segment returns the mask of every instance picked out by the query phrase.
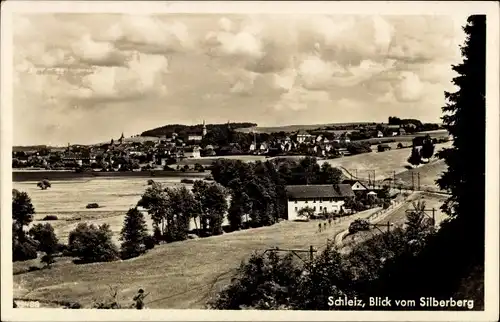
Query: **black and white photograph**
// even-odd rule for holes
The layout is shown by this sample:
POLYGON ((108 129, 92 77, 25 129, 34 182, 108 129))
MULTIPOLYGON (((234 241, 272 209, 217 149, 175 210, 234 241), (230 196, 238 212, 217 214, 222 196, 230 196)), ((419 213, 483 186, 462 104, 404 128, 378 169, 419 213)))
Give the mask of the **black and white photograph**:
POLYGON ((493 2, 434 2, 417 7, 418 2, 180 2, 50 2, 8 1, 2 7, 1 159, 2 321, 123 320, 278 320, 495 321, 498 317, 498 191, 499 42, 498 5, 493 2))

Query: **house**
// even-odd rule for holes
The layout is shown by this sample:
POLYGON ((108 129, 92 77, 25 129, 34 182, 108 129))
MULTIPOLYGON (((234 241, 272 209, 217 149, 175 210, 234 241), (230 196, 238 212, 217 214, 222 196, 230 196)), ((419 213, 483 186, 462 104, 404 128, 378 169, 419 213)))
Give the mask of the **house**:
POLYGON ((383 136, 383 135, 382 131, 378 131, 377 133, 377 137, 380 138, 384 137, 383 136))
POLYGON ((295 220, 300 218, 298 215, 299 210, 308 206, 314 209, 315 213, 319 214, 325 212, 330 212, 337 213, 342 209, 346 199, 356 196, 355 195, 349 184, 338 184, 336 185, 294 185, 286 187, 287 204, 288 216, 288 220, 295 220))
POLYGON ((312 135, 304 131, 299 131, 297 134, 297 142, 299 143, 303 143, 310 140, 312 137, 312 135))
POLYGON ((189 158, 200 158, 200 149, 198 146, 194 146, 192 147, 186 147, 183 152, 184 152, 184 157, 189 158))
POLYGON ((200 142, 203 138, 203 136, 199 134, 193 133, 189 134, 188 133, 187 140, 189 142, 200 142))
POLYGON ((342 184, 348 184, 354 192, 364 192, 368 190, 368 189, 364 184, 357 180, 352 180, 346 180, 342 181, 342 184))
POLYGON ((400 128, 398 134, 401 135, 406 135, 406 132, 404 128, 400 128))

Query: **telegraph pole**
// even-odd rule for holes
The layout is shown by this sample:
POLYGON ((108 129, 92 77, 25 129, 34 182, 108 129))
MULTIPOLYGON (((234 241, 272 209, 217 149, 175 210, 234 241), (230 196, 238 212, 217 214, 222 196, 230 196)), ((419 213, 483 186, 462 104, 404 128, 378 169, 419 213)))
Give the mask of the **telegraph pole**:
POLYGON ((411 172, 412 176, 412 190, 416 190, 413 188, 415 187, 414 184, 414 174, 415 173, 411 172))
POLYGON ((420 189, 420 174, 421 173, 417 172, 417 185, 419 191, 420 189))

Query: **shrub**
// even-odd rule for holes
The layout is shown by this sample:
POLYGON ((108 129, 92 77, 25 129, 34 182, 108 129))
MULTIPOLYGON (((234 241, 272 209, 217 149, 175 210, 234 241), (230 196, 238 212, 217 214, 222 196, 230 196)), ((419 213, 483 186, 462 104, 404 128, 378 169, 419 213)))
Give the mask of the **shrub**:
POLYGON ((91 203, 87 204, 86 208, 89 209, 93 209, 98 208, 100 207, 98 203, 91 203))
POLYGON ((201 164, 197 163, 194 166, 194 170, 199 172, 203 172, 205 171, 203 166, 201 164))
POLYGON ((54 257, 52 253, 48 253, 43 256, 42 255, 41 262, 44 263, 49 269, 51 266, 51 264, 55 263, 55 261, 54 257))
POLYGON ((146 250, 149 250, 154 248, 156 243, 156 241, 155 237, 151 236, 146 236, 144 239, 144 243, 146 250))
POLYGON ((41 188, 42 190, 46 190, 47 188, 51 188, 51 184, 48 179, 43 179, 43 180, 37 183, 37 187, 41 188))
POLYGON ((363 231, 370 230, 370 225, 368 221, 366 220, 360 219, 356 219, 350 224, 349 229, 349 234, 353 234, 359 231, 363 231))
POLYGON ((147 181, 148 186, 149 185, 153 185, 154 184, 154 180, 150 179, 147 181))
POLYGON ((38 255, 37 252, 37 246, 36 242, 27 240, 26 241, 18 242, 14 242, 13 245, 13 261, 23 261, 32 259, 36 259, 38 255))
POLYGON ((82 308, 81 304, 77 302, 72 302, 74 303, 67 303, 64 308, 67 309, 80 309, 82 308))
POLYGON ((69 240, 68 247, 73 257, 78 257, 83 262, 99 262, 112 261, 118 259, 118 250, 111 240, 112 234, 108 224, 104 224, 97 227, 92 224, 88 225, 87 223, 80 223, 69 235, 69 240))
POLYGON ((403 144, 402 143, 398 143, 397 148, 398 149, 402 149, 403 148, 403 144))
POLYGON ((29 266, 28 270, 27 271, 29 272, 36 271, 40 270, 40 267, 36 266, 29 266))
POLYGON ((54 215, 48 215, 46 216, 41 220, 46 221, 58 220, 58 217, 54 215))

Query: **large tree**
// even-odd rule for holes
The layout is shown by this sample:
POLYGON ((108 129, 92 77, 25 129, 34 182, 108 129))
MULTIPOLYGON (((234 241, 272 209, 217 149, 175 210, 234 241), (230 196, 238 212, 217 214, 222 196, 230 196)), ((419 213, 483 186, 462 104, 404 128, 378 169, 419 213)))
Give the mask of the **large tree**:
POLYGON ((46 254, 42 257, 42 261, 46 264, 49 269, 51 264, 55 262, 54 255, 58 249, 58 240, 53 228, 49 223, 44 224, 36 224, 30 229, 29 233, 38 244, 38 251, 44 252, 46 254))
POLYGON ((13 188, 12 193, 12 241, 13 259, 14 261, 21 260, 33 259, 37 257, 37 243, 30 236, 25 233, 24 228, 28 226, 33 220, 33 216, 35 213, 35 209, 32 204, 31 199, 26 192, 21 192, 13 188))
POLYGON ((451 67, 459 75, 453 79, 453 83, 459 88, 456 92, 445 92, 447 103, 443 110, 445 114, 442 118, 444 126, 453 137, 453 147, 439 151, 438 156, 446 162, 448 168, 437 182, 441 188, 449 191, 452 195, 446 202, 443 208, 449 216, 459 219, 468 232, 468 240, 482 249, 474 251, 469 255, 478 256, 478 261, 482 262, 484 257, 485 187, 485 128, 486 114, 485 99, 486 71, 486 15, 475 15, 468 18, 467 25, 463 28, 468 37, 462 47, 463 63, 451 67))
POLYGON ((163 236, 165 229, 165 220, 169 201, 168 196, 164 188, 161 184, 156 182, 152 182, 152 185, 148 187, 137 204, 138 207, 142 207, 147 209, 148 213, 151 217, 155 231, 157 227, 163 236))
POLYGON ((121 246, 121 255, 122 259, 126 259, 136 257, 144 253, 145 253, 146 249, 145 245, 147 236, 148 236, 146 222, 143 214, 136 207, 128 210, 127 214, 126 214, 123 227, 120 234, 121 246))
POLYGON ((193 189, 193 193, 200 207, 201 211, 200 221, 202 230, 209 230, 210 234, 217 235, 222 233, 222 225, 224 216, 228 209, 226 198, 227 194, 226 189, 221 185, 217 183, 208 183, 198 179, 194 184, 193 189))

